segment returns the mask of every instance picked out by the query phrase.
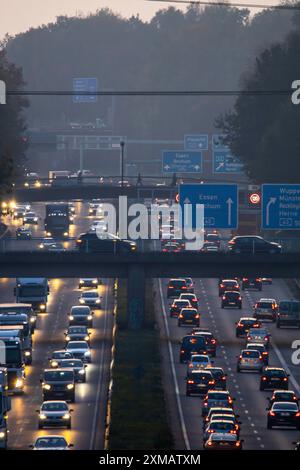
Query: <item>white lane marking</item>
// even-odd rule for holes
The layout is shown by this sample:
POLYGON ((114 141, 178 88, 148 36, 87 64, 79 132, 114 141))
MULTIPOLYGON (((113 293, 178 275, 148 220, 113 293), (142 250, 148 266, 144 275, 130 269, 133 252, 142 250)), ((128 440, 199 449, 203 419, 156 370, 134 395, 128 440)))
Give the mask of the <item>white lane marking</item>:
POLYGON ((104 365, 104 349, 105 339, 107 328, 108 311, 107 310, 108 299, 108 295, 110 283, 108 281, 107 288, 105 294, 105 298, 104 309, 105 313, 104 318, 104 322, 103 339, 101 347, 101 357, 99 365, 99 373, 98 377, 96 397, 95 406, 95 410, 93 418, 92 427, 91 437, 90 442, 90 450, 93 450, 94 446, 96 433, 98 424, 97 420, 98 418, 98 412, 100 404, 100 397, 102 386, 103 381, 102 380, 104 365))
POLYGON ((170 333, 164 301, 163 296, 162 288, 161 279, 158 279, 159 287, 163 316, 165 328, 167 334, 168 340, 168 348, 171 365, 172 374, 174 383, 176 398, 177 405, 180 418, 181 427, 186 449, 191 451, 191 448, 187 432, 181 401, 177 377, 176 373, 175 366, 174 356, 170 339, 170 333))

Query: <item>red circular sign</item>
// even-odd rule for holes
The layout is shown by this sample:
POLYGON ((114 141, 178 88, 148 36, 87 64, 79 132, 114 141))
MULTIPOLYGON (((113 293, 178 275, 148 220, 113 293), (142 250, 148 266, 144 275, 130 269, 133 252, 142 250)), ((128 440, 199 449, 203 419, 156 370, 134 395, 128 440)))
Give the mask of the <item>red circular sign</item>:
POLYGON ((261 198, 260 194, 256 193, 253 193, 249 195, 249 201, 253 204, 259 204, 261 200, 261 198))

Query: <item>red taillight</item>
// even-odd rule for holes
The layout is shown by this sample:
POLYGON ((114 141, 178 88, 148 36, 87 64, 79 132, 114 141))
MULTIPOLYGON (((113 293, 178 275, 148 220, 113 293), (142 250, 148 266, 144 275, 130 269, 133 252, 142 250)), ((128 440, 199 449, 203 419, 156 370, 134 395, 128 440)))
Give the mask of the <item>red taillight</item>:
POLYGON ((241 444, 240 440, 239 442, 238 440, 235 444, 236 447, 239 447, 241 444))
POLYGON ((186 351, 182 350, 181 349, 180 354, 184 354, 185 352, 186 351))
POLYGON ((239 300, 242 300, 241 296, 240 298, 239 296, 239 300))
POLYGON ((225 300, 226 300, 226 296, 223 296, 222 299, 225 300))
POLYGON ((175 288, 172 286, 167 287, 170 289, 171 289, 175 288))
POLYGON ((214 430, 210 429, 206 432, 208 432, 210 434, 214 433, 214 430))
POLYGON ((209 385, 213 385, 216 383, 214 382, 216 381, 212 380, 208 382, 209 385))
POLYGON ((214 339, 212 339, 211 342, 211 344, 216 344, 216 340, 214 339))
POLYGON ((199 313, 198 315, 197 313, 195 316, 196 319, 199 319, 200 317, 199 313))
POLYGON ((297 397, 293 396, 293 400, 297 401, 297 397))
POLYGON ((224 381, 226 380, 226 376, 223 376, 221 380, 225 380, 224 381))
POLYGON ((239 359, 242 359, 242 355, 241 356, 240 354, 239 359))
POLYGON ((176 305, 173 303, 171 306, 171 308, 176 308, 176 305))
POLYGON ((183 318, 183 314, 179 314, 179 318, 183 318))
POLYGON ((244 282, 248 280, 248 278, 243 278, 243 280, 244 282))
POLYGON ((230 434, 236 434, 236 430, 230 430, 230 434))
POLYGON ((266 351, 262 352, 262 355, 268 355, 268 353, 269 352, 266 351))
POLYGON ((231 245, 235 244, 235 241, 232 240, 227 243, 230 245, 231 245))
POLYGON ((233 403, 232 397, 231 399, 229 396, 228 401, 228 403, 231 404, 233 403))
POLYGON ((275 416, 275 412, 271 411, 269 413, 270 416, 275 416))
POLYGON ((166 252, 167 252, 167 249, 164 249, 161 251, 166 252))
POLYGON ((221 283, 220 287, 224 287, 223 283, 222 285, 221 283))
POLYGON ((284 376, 283 381, 288 381, 288 379, 289 378, 285 377, 284 376))
POLYGON ((297 417, 300 417, 300 412, 298 412, 294 415, 297 417))
POLYGON ((186 290, 188 288, 186 286, 182 286, 181 289, 182 290, 186 290))
POLYGON ((266 341, 268 341, 268 337, 267 336, 263 339, 266 341))
POLYGON ((194 380, 188 380, 188 384, 194 384, 194 380))
POLYGON ((260 378, 263 380, 261 381, 266 381, 268 379, 265 377, 260 378))

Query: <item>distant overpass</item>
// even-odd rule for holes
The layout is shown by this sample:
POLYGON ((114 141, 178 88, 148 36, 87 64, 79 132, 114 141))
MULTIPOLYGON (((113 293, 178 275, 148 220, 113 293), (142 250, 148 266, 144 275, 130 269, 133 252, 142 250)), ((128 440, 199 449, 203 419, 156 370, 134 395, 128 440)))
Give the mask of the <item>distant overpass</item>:
POLYGON ((138 186, 122 187, 115 185, 111 185, 91 184, 87 185, 81 184, 75 184, 73 185, 61 185, 37 188, 22 189, 20 188, 15 189, 12 196, 18 201, 35 202, 50 201, 73 200, 80 199, 85 200, 89 200, 97 198, 108 199, 118 198, 121 195, 125 195, 129 198, 137 199, 142 198, 152 198, 156 197, 161 198, 174 198, 178 188, 167 186, 138 186))
POLYGON ((143 321, 145 294, 145 282, 147 278, 167 278, 185 276, 208 278, 229 277, 253 277, 260 276, 278 278, 298 278, 300 267, 300 253, 286 253, 271 255, 216 253, 163 253, 159 252, 120 254, 120 255, 70 252, 60 253, 18 252, 11 252, 7 253, 0 253, 0 277, 40 277, 54 278, 91 277, 128 278, 128 311, 129 319, 134 319, 128 323, 134 328, 139 328, 143 321))

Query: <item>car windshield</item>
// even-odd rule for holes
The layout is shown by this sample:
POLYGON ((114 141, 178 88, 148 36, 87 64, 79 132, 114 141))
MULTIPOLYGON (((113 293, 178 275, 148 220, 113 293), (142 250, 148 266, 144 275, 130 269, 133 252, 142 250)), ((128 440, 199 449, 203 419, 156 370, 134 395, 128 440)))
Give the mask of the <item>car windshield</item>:
POLYGON ((216 392, 213 392, 209 394, 208 397, 209 400, 228 400, 228 395, 226 394, 224 394, 216 392))
POLYGON ((84 327, 70 327, 68 330, 68 334, 87 334, 87 329, 84 327))
POLYGON ((246 350, 248 351, 243 351, 242 353, 242 357, 245 358, 258 358, 260 355, 259 351, 251 350, 246 350))
POLYGON ((52 359, 59 359, 64 358, 68 356, 68 353, 64 351, 60 351, 58 352, 54 352, 52 355, 52 359))
POLYGON ((285 410, 298 411, 298 407, 296 403, 277 403, 273 405, 273 410, 285 410))
POLYGON ((268 308, 272 308, 273 305, 272 302, 258 302, 257 304, 257 308, 261 308, 263 309, 268 308))
POLYGON ((96 292, 87 292, 83 294, 83 297, 88 298, 96 298, 98 297, 98 293, 96 292))
POLYGON ((42 411, 68 411, 68 406, 66 403, 62 402, 51 402, 47 403, 44 403, 41 408, 42 411))
POLYGON ((60 364, 61 369, 62 368, 66 368, 83 367, 83 364, 81 360, 72 360, 68 359, 66 360, 62 360, 60 364))
POLYGON ((268 370, 266 371, 267 375, 268 375, 272 377, 284 377, 285 375, 284 371, 280 370, 268 370))
POLYGON ((35 447, 38 448, 42 448, 47 447, 52 448, 67 447, 67 443, 65 439, 62 437, 42 437, 44 438, 39 438, 36 442, 35 447))
POLYGON ((47 381, 72 381, 73 379, 73 372, 71 371, 62 371, 55 370, 51 371, 48 371, 44 373, 44 380, 47 381))
POLYGON ((173 281, 170 281, 169 285, 177 288, 180 288, 186 285, 186 281, 184 280, 177 280, 173 281))
POLYGON ((69 344, 69 348, 72 349, 87 349, 88 347, 86 343, 84 342, 70 342, 69 344))

